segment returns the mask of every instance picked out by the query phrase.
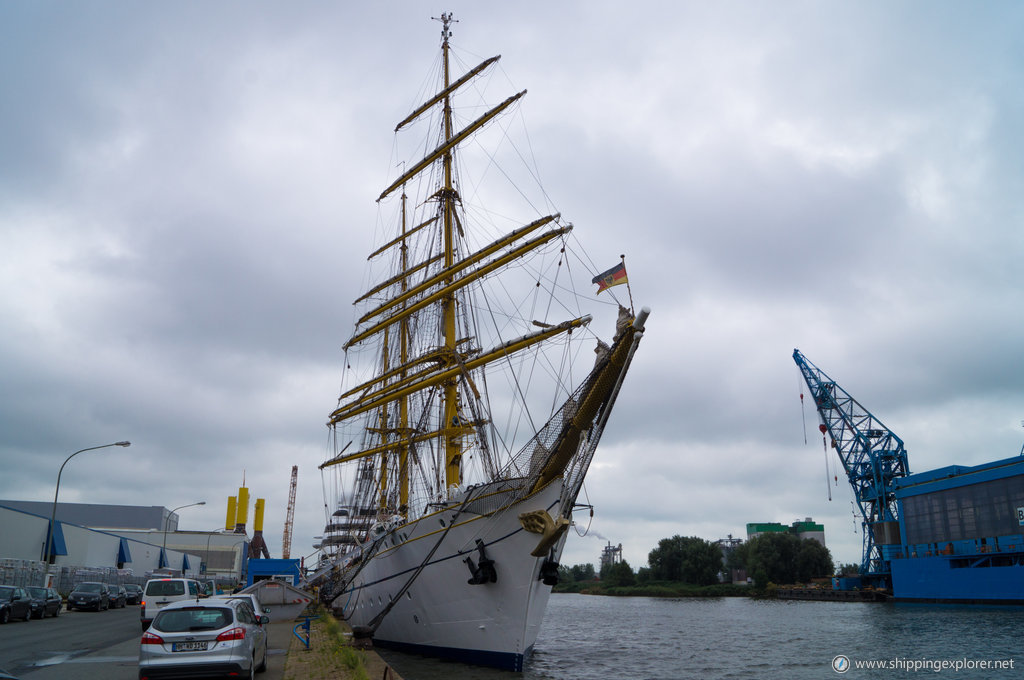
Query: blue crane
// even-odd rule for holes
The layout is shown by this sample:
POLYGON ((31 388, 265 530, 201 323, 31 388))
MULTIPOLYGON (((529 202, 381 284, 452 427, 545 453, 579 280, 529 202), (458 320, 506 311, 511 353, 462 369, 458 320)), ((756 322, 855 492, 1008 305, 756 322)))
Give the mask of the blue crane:
POLYGON ((909 474, 908 460, 903 441, 842 388, 795 349, 792 355, 807 384, 821 421, 820 430, 831 438, 831 446, 836 450, 851 485, 862 516, 863 551, 860 572, 869 582, 886 587, 890 586, 890 563, 888 546, 899 546, 900 542, 897 505, 894 490, 894 481, 909 474))

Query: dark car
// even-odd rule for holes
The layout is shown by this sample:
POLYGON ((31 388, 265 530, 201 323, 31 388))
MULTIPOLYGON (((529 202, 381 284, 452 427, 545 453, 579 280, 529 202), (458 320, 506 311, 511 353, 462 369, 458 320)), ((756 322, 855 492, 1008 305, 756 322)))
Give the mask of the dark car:
POLYGON ((26 621, 29 621, 32 615, 32 602, 31 598, 24 588, 15 586, 5 586, 0 586, 0 624, 4 624, 13 618, 22 618, 26 621))
POLYGON ((142 599, 143 590, 141 586, 137 584, 125 584, 124 587, 126 591, 126 602, 129 604, 139 604, 142 599))
POLYGON ((83 582, 76 586, 68 596, 68 610, 83 609, 93 609, 100 611, 109 609, 109 588, 106 584, 98 582, 83 582))
POLYGON ((125 587, 117 584, 108 584, 109 594, 109 608, 125 608, 127 596, 125 587))
POLYGON ((32 617, 41 619, 48 615, 55 617, 59 615, 63 605, 63 600, 57 591, 53 588, 29 586, 25 588, 32 600, 32 617))

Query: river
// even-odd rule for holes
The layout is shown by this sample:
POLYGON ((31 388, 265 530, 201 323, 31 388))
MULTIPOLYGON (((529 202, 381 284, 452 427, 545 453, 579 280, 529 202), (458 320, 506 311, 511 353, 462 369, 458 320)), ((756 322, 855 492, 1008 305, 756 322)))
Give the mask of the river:
MULTIPOLYGON (((551 598, 540 635, 522 675, 523 680, 601 680, 616 679, 659 680, 753 678, 819 679, 842 678, 953 677, 958 679, 1020 677, 1024 664, 1020 639, 1024 624, 1024 608, 753 600, 745 598, 622 598, 555 593, 551 598), (837 656, 844 655, 847 672, 835 672, 833 662, 837 656), (882 669, 864 667, 879 662, 882 669)), ((378 650, 405 680, 510 680, 515 674, 378 650)), ((834 661, 842 671, 844 659, 834 661)))

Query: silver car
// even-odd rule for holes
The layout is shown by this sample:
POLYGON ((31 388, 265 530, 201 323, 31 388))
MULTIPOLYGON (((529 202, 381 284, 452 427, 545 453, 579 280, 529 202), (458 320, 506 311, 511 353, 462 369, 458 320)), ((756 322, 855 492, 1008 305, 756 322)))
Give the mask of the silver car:
POLYGON ((252 677, 253 672, 266 671, 267 657, 267 633, 264 626, 270 619, 265 616, 258 616, 245 600, 207 600, 198 601, 190 600, 170 604, 159 611, 148 630, 142 636, 139 655, 139 680, 186 676, 227 675, 252 677))
POLYGON ((220 600, 229 600, 236 599, 248 602, 252 607, 257 616, 270 616, 271 612, 269 608, 263 606, 257 597, 251 593, 237 593, 239 594, 221 595, 213 596, 208 599, 215 601, 220 600))

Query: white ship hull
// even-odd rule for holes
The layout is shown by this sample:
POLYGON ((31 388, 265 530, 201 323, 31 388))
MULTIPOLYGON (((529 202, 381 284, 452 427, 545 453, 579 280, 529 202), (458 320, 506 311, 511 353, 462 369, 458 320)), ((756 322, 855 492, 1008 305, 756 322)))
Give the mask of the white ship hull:
POLYGON ((503 493, 478 493, 460 510, 460 503, 392 529, 383 539, 383 543, 332 605, 353 626, 367 626, 398 595, 398 600, 381 621, 374 634, 375 645, 520 672, 536 639, 552 588, 541 581, 541 567, 548 557, 558 561, 565 535, 554 544, 552 552, 539 558, 531 555, 542 536, 525 531, 518 518, 521 513, 542 509, 557 516, 562 488, 558 480, 531 496, 501 508, 503 493), (473 575, 466 559, 478 565, 480 558, 478 539, 483 542, 486 558, 493 560, 497 581, 477 584, 467 583, 473 575), (397 595, 411 579, 411 584, 405 594, 397 595))

